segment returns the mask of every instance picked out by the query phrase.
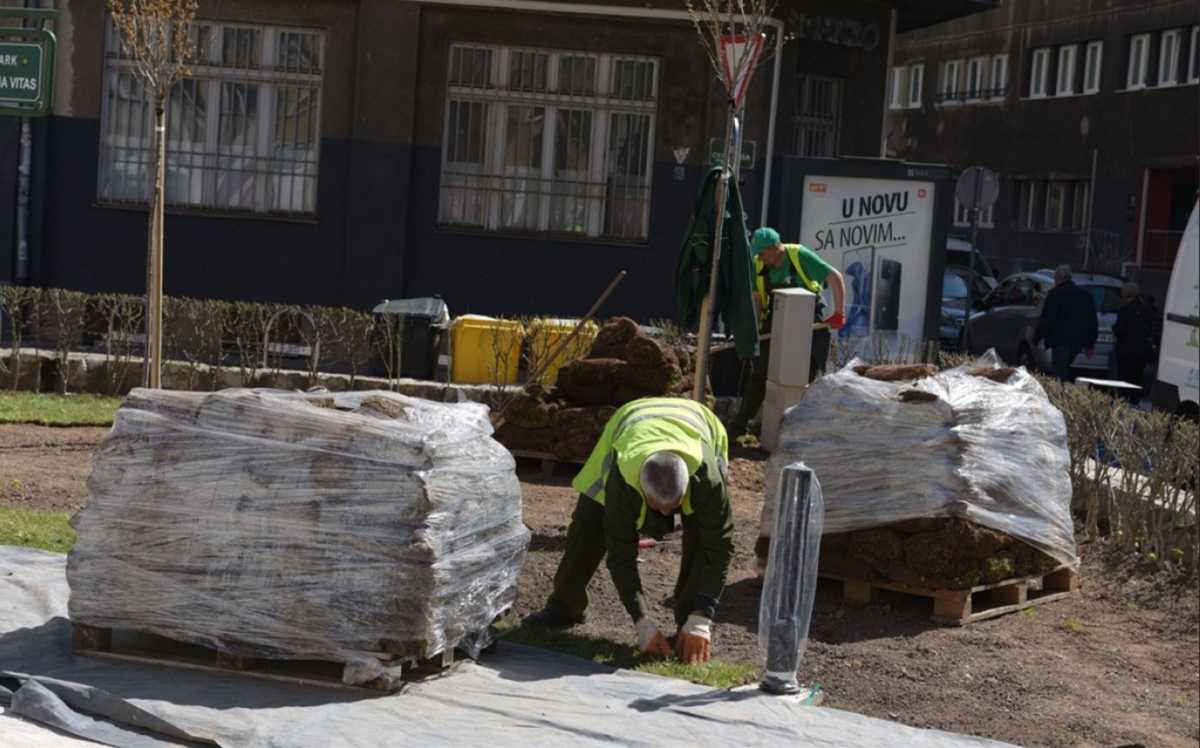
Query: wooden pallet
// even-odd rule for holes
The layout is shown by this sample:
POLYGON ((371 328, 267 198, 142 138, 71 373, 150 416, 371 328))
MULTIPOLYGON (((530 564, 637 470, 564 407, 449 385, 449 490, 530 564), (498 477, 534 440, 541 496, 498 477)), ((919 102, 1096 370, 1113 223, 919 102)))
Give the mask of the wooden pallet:
POLYGON ((939 590, 925 589, 879 580, 868 581, 830 574, 821 576, 843 582, 843 600, 849 605, 865 605, 875 601, 880 589, 933 599, 933 621, 947 625, 962 625, 1006 614, 1066 597, 1078 589, 1078 574, 1065 564, 1045 574, 1006 580, 962 590, 939 590))
POLYGON ((364 689, 389 692, 399 690, 407 682, 428 679, 449 673, 454 663, 453 650, 427 658, 406 658, 387 652, 369 652, 388 670, 385 675, 362 685, 350 686, 342 682, 343 663, 311 660, 288 660, 235 655, 142 632, 118 630, 72 623, 72 651, 76 654, 106 659, 268 679, 292 683, 359 690, 364 689))

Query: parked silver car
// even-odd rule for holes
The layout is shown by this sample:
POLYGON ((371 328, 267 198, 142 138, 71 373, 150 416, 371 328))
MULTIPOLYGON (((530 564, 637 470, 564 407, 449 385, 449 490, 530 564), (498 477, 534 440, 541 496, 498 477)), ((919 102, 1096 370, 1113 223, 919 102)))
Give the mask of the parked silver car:
MULTIPOLYGON (((970 349, 975 355, 994 347, 1004 361, 1044 371, 1050 371, 1050 352, 1041 344, 1034 346, 1032 342, 1045 297, 1054 284, 1053 271, 1039 271, 1030 273, 1019 273, 1006 278, 976 305, 970 317, 970 349)), ((1091 294, 1098 313, 1098 337, 1092 356, 1082 351, 1072 364, 1073 368, 1088 370, 1092 374, 1102 374, 1107 371, 1114 340, 1112 330, 1120 304, 1120 293, 1123 281, 1113 276, 1077 273, 1072 277, 1076 284, 1091 294)))

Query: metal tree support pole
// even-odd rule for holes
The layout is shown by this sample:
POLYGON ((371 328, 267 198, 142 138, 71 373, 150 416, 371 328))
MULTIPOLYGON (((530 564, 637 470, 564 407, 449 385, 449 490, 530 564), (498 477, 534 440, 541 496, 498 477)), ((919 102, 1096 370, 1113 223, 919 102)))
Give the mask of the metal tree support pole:
POLYGON ((166 130, 165 103, 164 99, 157 99, 155 109, 155 147, 156 165, 150 223, 149 255, 147 261, 147 301, 145 329, 143 385, 150 388, 161 388, 161 378, 163 240, 166 130))
POLYGON ((714 297, 719 275, 719 264, 723 237, 726 196, 726 186, 730 171, 728 163, 734 123, 735 111, 731 100, 727 119, 723 155, 722 172, 718 182, 715 197, 716 208, 709 288, 701 307, 698 335, 692 399, 699 403, 704 401, 706 378, 711 336, 715 315, 714 297))
POLYGON ((971 249, 969 257, 968 295, 963 324, 965 353, 969 354, 971 349, 970 316, 973 308, 974 296, 975 266, 975 254, 978 250, 977 243, 977 235, 980 207, 982 180, 981 176, 977 171, 973 186, 972 229, 971 249))
POLYGON ((820 542, 823 529, 823 497, 818 480, 812 470, 799 461, 783 468, 780 480, 769 553, 760 606, 759 635, 760 648, 765 657, 764 674, 760 689, 776 695, 795 694, 801 690, 796 677, 807 642, 816 589, 820 542))

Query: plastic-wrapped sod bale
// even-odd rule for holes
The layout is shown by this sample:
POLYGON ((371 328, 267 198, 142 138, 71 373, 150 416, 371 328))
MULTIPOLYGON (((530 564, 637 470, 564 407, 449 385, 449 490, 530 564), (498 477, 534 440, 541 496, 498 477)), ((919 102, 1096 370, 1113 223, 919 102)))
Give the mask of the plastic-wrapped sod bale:
POLYGON ((765 659, 765 671, 760 687, 767 692, 780 695, 798 693, 797 671, 807 643, 816 589, 820 544, 823 528, 824 503, 820 485, 814 472, 801 462, 795 462, 783 468, 780 476, 773 527, 773 540, 770 549, 760 606, 759 627, 760 650, 765 659))

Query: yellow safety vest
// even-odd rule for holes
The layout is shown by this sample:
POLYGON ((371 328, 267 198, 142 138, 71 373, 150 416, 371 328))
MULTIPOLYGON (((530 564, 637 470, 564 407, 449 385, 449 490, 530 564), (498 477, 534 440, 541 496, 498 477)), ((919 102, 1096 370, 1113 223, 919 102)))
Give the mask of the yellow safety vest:
MULTIPOLYGON (((782 245, 787 256, 800 278, 802 287, 817 295, 821 294, 821 284, 811 279, 804 270, 800 258, 800 245, 782 245)), ((764 264, 757 256, 754 260, 755 266, 755 275, 760 305, 760 317, 765 315, 770 303, 763 274, 764 264)))
MULTIPOLYGON (((724 427, 713 412, 703 405, 687 399, 659 397, 635 400, 619 408, 610 419, 583 468, 575 478, 572 485, 576 490, 603 505, 605 501, 605 486, 615 461, 621 476, 643 499, 637 527, 642 528, 648 508, 640 484, 640 471, 645 460, 654 453, 664 451, 674 452, 684 460, 690 474, 694 474, 704 460, 704 447, 708 447, 716 457, 722 473, 728 458, 728 438, 724 427)), ((685 495, 681 507, 684 514, 692 515, 689 489, 685 495)))

